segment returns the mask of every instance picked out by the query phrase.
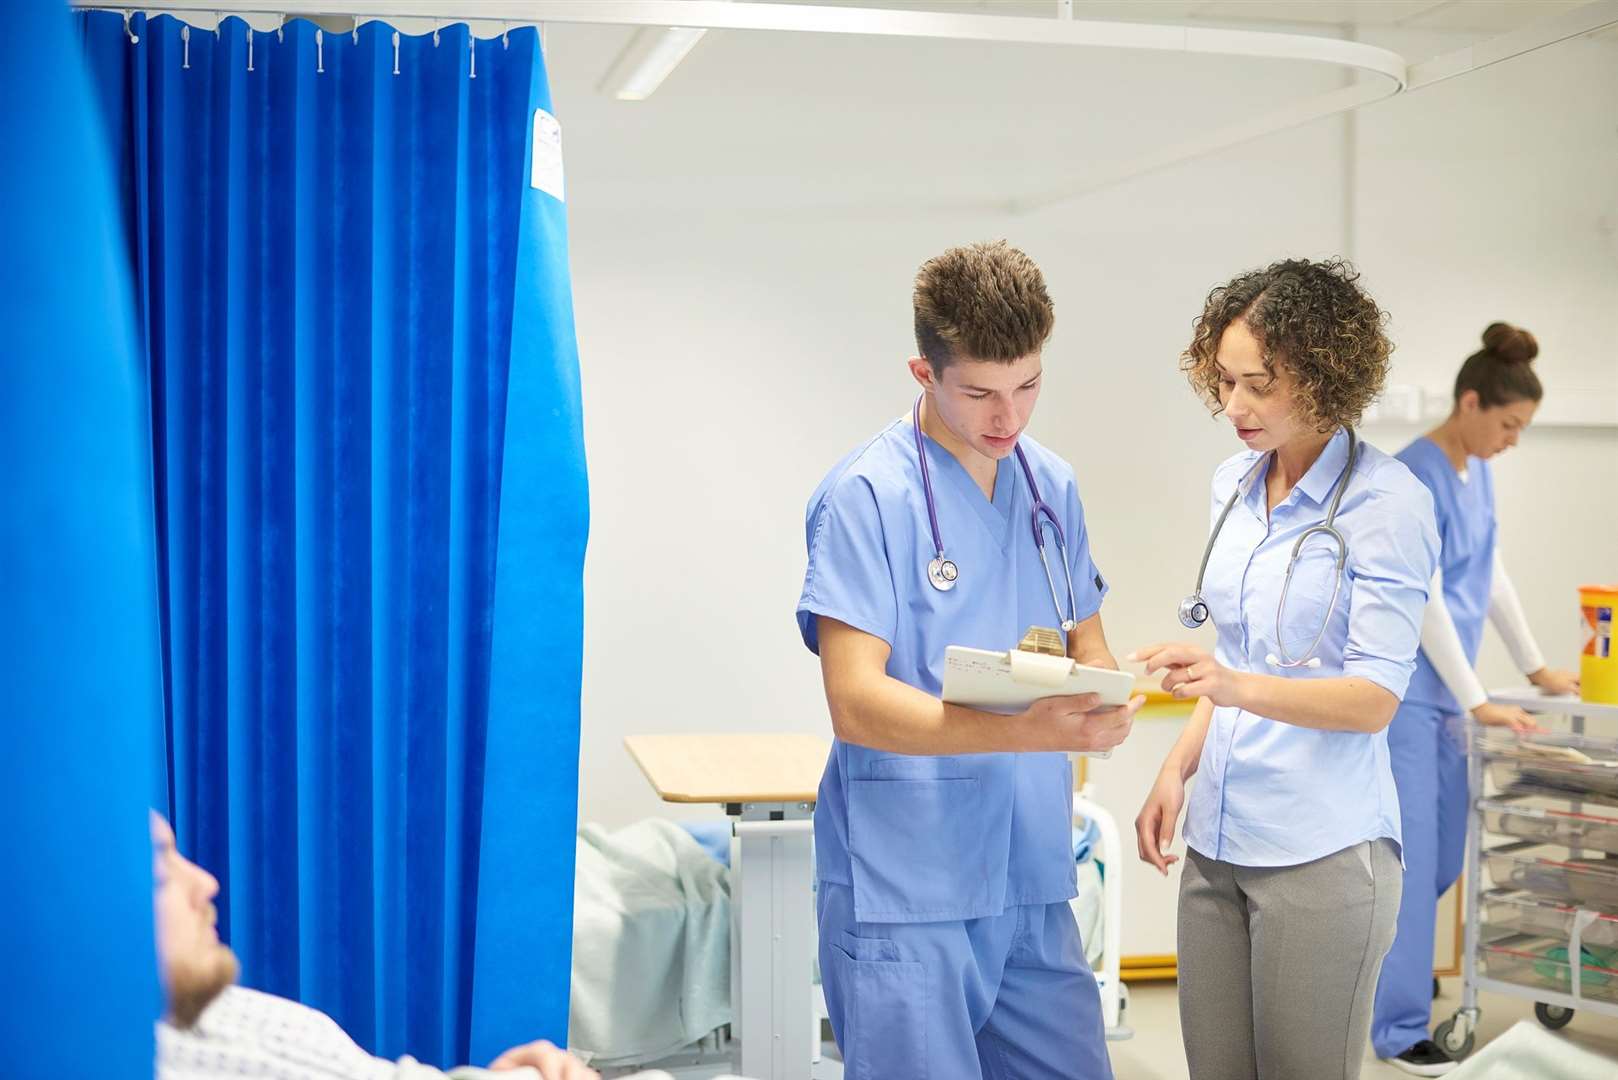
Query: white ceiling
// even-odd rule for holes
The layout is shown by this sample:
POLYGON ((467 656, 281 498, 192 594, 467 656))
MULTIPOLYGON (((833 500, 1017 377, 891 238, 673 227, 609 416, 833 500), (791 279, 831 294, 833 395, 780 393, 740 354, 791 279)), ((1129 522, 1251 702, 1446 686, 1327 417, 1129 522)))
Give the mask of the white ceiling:
MULTIPOLYGON (((823 206, 912 209, 990 203, 1032 194, 1342 85, 1343 73, 1327 65, 1185 54, 836 35, 711 31, 649 101, 615 102, 598 88, 602 77, 633 31, 626 27, 553 24, 548 28, 547 60, 557 109, 568 132, 570 188, 581 205, 755 208, 823 206)), ((1573 2, 1464 0, 1077 0, 1076 17, 1207 23, 1336 35, 1335 21, 1351 15, 1363 40, 1396 50, 1414 64, 1576 6, 1573 2)), ((1055 0, 839 0, 842 5, 1033 16, 1055 12, 1055 0)), ((1519 60, 1492 70, 1534 71, 1537 79, 1555 78, 1555 65, 1519 60)), ((1337 143, 1326 141, 1311 152, 1337 154, 1337 143)), ((1337 125, 1310 125, 1334 139, 1337 125)))
MULTIPOLYGON (((1254 23, 1312 26, 1335 29, 1377 27, 1502 33, 1536 19, 1578 7, 1585 0, 1074 0, 1074 17, 1085 19, 1223 25, 1254 23)), ((818 3, 828 5, 1036 17, 1054 15, 1058 0, 763 0, 767 2, 818 3)))

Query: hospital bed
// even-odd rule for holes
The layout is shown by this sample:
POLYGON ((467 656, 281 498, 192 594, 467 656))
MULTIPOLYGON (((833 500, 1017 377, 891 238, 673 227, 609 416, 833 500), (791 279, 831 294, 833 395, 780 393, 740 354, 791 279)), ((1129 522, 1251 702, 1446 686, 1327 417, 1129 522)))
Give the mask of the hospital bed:
MULTIPOLYGON (((812 817, 819 780, 830 748, 829 740, 807 735, 728 734, 724 735, 647 735, 626 737, 625 746, 662 800, 677 804, 718 804, 731 822, 731 1026, 692 1051, 696 1064, 732 1054, 735 1072, 762 1080, 819 1080, 837 1072, 835 1063, 820 1061, 821 1023, 826 1011, 812 972, 817 943, 812 903, 812 817)), ((1095 823, 1099 858, 1105 866, 1101 889, 1103 950, 1096 972, 1109 1041, 1131 1037, 1125 1021, 1127 997, 1120 976, 1124 851, 1115 819, 1082 790, 1074 797, 1075 818, 1095 823)))
POLYGON ((1106 809, 1091 798, 1088 784, 1074 797, 1074 819, 1093 822, 1099 834, 1099 849, 1095 856, 1104 869, 1102 880, 1102 939, 1101 964, 1094 969, 1102 1001, 1102 1013, 1108 1041, 1121 1041, 1132 1037, 1134 1031, 1126 1025, 1127 990, 1121 979, 1122 906, 1124 868, 1127 861, 1116 821, 1106 809))

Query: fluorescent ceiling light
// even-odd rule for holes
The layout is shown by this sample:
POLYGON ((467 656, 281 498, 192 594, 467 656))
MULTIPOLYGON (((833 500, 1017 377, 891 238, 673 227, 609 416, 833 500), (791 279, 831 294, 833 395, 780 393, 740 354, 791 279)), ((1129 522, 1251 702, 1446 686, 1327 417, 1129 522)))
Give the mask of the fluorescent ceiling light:
POLYGON ((705 29, 672 27, 668 28, 640 27, 608 70, 599 87, 619 100, 634 101, 644 100, 653 93, 706 33, 705 29))

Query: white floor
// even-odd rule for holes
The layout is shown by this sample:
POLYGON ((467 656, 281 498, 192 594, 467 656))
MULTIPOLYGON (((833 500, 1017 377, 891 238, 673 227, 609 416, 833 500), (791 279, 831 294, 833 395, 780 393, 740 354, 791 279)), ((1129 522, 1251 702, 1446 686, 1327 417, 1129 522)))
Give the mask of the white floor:
MULTIPOLYGON (((1116 1080, 1188 1080, 1179 1024, 1177 995, 1174 983, 1151 983, 1132 986, 1127 1021, 1134 1031, 1133 1039, 1109 1044, 1116 1080)), ((1618 1078, 1618 1021, 1586 1012, 1577 1015, 1559 1036, 1614 1059, 1614 1076, 1618 1078)), ((1532 1001, 1485 993, 1480 1003, 1482 1009, 1477 1047, 1481 1047, 1520 1020, 1534 1021, 1532 1001)), ((1441 996, 1434 1003, 1434 1024, 1452 1016, 1459 1003, 1460 979, 1445 980, 1441 996)), ((813 1069, 813 1080, 841 1080, 843 1067, 836 1059, 836 1047, 828 1043, 824 1060, 813 1069)), ((668 1069, 675 1080, 707 1080, 728 1070, 716 1062, 705 1066, 668 1069)), ((1376 1060, 1368 1050, 1362 1080, 1391 1080, 1409 1075, 1376 1060)), ((1555 1080, 1526 1077, 1522 1080, 1555 1080)))
MULTIPOLYGON (((1134 1039, 1112 1045, 1111 1058, 1117 1080, 1185 1080, 1188 1076, 1180 1033, 1176 989, 1173 983, 1156 983, 1131 986, 1129 1022, 1136 1032, 1134 1039)), ((1559 1034, 1586 1048, 1613 1057, 1618 1077, 1618 1020, 1582 1012, 1559 1034)), ((1485 994, 1480 1002, 1481 1011, 1478 1048, 1522 1019, 1534 1022, 1532 1003, 1526 1000, 1485 994)), ((1434 1004, 1434 1023, 1448 1019, 1459 1005, 1460 979, 1444 979, 1443 992, 1434 1004)), ((1377 1060, 1368 1051, 1362 1080, 1391 1080, 1409 1075, 1377 1060)))

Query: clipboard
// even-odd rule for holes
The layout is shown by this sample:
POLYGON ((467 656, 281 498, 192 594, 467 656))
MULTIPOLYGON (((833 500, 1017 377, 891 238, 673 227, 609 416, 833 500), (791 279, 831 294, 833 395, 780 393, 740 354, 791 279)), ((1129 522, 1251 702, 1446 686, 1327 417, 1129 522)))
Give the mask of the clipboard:
POLYGON ((1008 715, 1019 713, 1039 699, 1052 696, 1096 693, 1104 705, 1121 706, 1128 703, 1136 681, 1131 673, 1080 665, 1065 656, 1059 658, 1017 650, 999 652, 951 645, 946 650, 942 698, 947 703, 1008 715))
MULTIPOLYGON (((1121 706, 1129 702, 1136 681, 1131 673, 1081 665, 1065 655, 1065 642, 1056 631, 1032 627, 1017 649, 996 651, 959 646, 946 647, 942 701, 993 713, 1011 715, 1021 712, 1038 699, 1051 696, 1096 693, 1104 705, 1121 706)), ((1110 750, 1083 756, 1109 757, 1110 750)))

